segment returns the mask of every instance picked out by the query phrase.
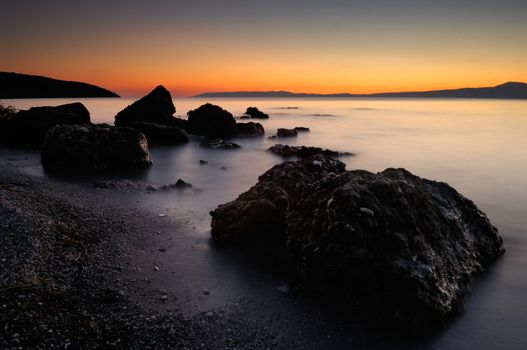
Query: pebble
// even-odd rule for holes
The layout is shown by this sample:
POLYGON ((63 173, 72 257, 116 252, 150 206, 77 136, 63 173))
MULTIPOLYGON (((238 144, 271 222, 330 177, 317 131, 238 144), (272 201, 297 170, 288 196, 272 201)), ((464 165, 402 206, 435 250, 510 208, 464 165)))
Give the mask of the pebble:
POLYGON ((210 295, 210 290, 209 289, 205 289, 201 291, 203 292, 202 293, 205 295, 210 295))

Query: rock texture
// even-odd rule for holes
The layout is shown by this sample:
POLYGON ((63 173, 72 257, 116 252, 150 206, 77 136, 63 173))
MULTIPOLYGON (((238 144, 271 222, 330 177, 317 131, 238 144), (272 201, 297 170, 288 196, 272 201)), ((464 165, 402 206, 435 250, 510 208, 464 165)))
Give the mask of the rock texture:
POLYGON ((261 246, 273 242, 286 246, 293 258, 297 284, 312 288, 343 292, 372 307, 375 311, 418 327, 443 322, 454 313, 473 276, 482 271, 494 259, 503 253, 502 240, 486 216, 473 203, 447 184, 420 178, 403 169, 388 169, 376 174, 361 170, 345 171, 344 163, 321 156, 316 156, 305 160, 277 165, 261 176, 257 184, 234 201, 220 206, 212 212, 212 236, 217 241, 261 246))
POLYGON ((296 137, 298 133, 297 132, 295 129, 293 129, 280 128, 276 130, 278 131, 277 132, 276 136, 281 137, 296 137))
POLYGON ((262 136, 266 133, 265 132, 264 128, 261 123, 250 122, 246 123, 236 123, 235 128, 236 126, 236 136, 243 137, 247 137, 262 136))
POLYGON ((354 154, 347 152, 340 152, 321 148, 317 147, 297 146, 293 146, 277 144, 269 148, 268 151, 284 157, 291 157, 295 156, 301 158, 306 158, 311 157, 317 155, 321 155, 335 158, 341 156, 350 156, 354 154))
POLYGON ((220 138, 231 137, 236 134, 236 122, 231 113, 223 109, 219 106, 207 103, 194 110, 188 112, 188 131, 193 134, 205 136, 209 138, 220 138))
POLYGON ((27 110, 22 110, 15 114, 0 119, 0 144, 15 146, 26 146, 40 148, 44 140, 46 133, 50 127, 55 125, 90 124, 90 112, 80 103, 72 103, 53 107, 49 106, 39 107, 34 107, 27 110))
POLYGON ((103 125, 58 125, 51 128, 48 132, 42 150, 42 165, 47 168, 57 168, 65 170, 75 170, 79 169, 94 170, 130 168, 141 168, 152 164, 152 159, 148 150, 147 140, 142 133, 132 128, 114 127, 103 125))
POLYGON ((247 115, 251 118, 262 119, 268 119, 269 117, 269 115, 261 111, 256 107, 248 107, 245 113, 247 115))
POLYGON ((187 125, 187 121, 173 116, 176 110, 170 92, 162 86, 158 86, 147 95, 127 107, 116 115, 115 120, 115 126, 121 126, 132 127, 144 133, 151 145, 162 144, 179 144, 189 142, 188 134, 184 130, 187 125))
POLYGON ((207 140, 203 141, 200 145, 207 148, 217 149, 232 150, 241 148, 241 146, 235 143, 225 141, 221 139, 214 139, 210 140, 207 140))

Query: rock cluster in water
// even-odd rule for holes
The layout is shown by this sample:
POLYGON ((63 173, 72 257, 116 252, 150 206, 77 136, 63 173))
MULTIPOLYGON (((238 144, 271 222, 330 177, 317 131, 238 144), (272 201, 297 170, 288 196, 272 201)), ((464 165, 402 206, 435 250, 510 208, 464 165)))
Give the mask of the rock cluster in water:
POLYGON ((261 111, 256 107, 248 107, 246 110, 245 114, 251 118, 262 119, 268 119, 269 117, 269 115, 261 111))
POLYGON ((311 288, 343 292, 376 307, 384 314, 417 326, 445 321, 456 309, 472 278, 503 252, 502 241, 497 230, 474 204, 447 184, 420 178, 403 169, 387 169, 379 174, 360 170, 346 172, 344 163, 322 156, 316 156, 305 160, 283 163, 272 168, 260 177, 258 183, 235 200, 220 206, 212 212, 212 236, 218 242, 244 244, 256 247, 272 246, 276 245, 286 247, 294 262, 296 284, 311 288))
POLYGON ((317 147, 297 146, 292 146, 280 144, 276 144, 268 149, 268 151, 281 156, 286 157, 291 157, 295 156, 301 158, 306 158, 311 157, 317 155, 321 155, 335 158, 341 156, 350 156, 354 154, 347 152, 340 152, 321 148, 317 147))

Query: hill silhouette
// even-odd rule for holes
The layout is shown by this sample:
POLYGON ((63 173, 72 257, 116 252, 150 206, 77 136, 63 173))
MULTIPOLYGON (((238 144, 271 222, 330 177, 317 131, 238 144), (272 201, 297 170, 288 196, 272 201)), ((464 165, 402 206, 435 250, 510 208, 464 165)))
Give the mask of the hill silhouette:
POLYGON ((260 97, 270 97, 315 98, 319 97, 342 98, 371 97, 398 98, 471 98, 494 99, 527 99, 527 84, 520 82, 508 82, 493 87, 473 88, 467 88, 440 90, 409 92, 394 92, 367 94, 352 94, 348 93, 328 94, 296 93, 285 91, 249 91, 227 92, 208 92, 193 97, 206 98, 235 97, 245 97, 249 98, 260 97))
POLYGON ((46 77, 7 72, 0 72, 0 99, 17 98, 68 98, 91 97, 118 97, 120 96, 111 91, 97 86, 85 83, 79 82, 59 80, 46 77))

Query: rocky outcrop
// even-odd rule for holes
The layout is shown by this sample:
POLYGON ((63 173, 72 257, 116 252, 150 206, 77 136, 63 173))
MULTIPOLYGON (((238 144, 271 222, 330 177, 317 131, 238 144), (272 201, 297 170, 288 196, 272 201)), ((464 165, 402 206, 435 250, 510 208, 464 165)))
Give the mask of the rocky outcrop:
POLYGON ((295 146, 284 145, 280 144, 276 144, 268 149, 268 151, 281 156, 286 157, 291 157, 295 156, 301 158, 306 158, 311 157, 317 155, 321 155, 334 158, 342 156, 350 156, 354 154, 347 152, 340 152, 321 148, 317 147, 295 146))
POLYGON ((151 145, 166 145, 181 144, 189 142, 189 136, 186 131, 178 127, 154 123, 144 122, 132 122, 127 125, 130 127, 136 129, 140 131, 144 134, 151 145))
POLYGON ((235 143, 225 141, 221 139, 213 139, 211 140, 207 140, 203 141, 200 145, 203 147, 208 148, 215 149, 232 150, 241 148, 241 146, 235 143))
POLYGON ((297 131, 293 129, 279 128, 278 130, 277 128, 277 132, 276 136, 281 137, 296 137, 297 135, 297 131))
POLYGON ((231 113, 216 105, 208 103, 188 112, 188 131, 192 134, 201 135, 210 138, 220 138, 231 137, 236 134, 236 122, 231 113))
POLYGON ((343 163, 323 156, 317 156, 302 161, 281 163, 260 176, 258 183, 234 201, 220 206, 212 212, 212 236, 217 241, 227 243, 244 243, 258 247, 271 243, 285 245, 294 262, 296 285, 349 295, 374 311, 416 326, 423 326, 443 322, 454 313, 473 276, 484 270, 489 263, 503 253, 502 240, 486 216, 473 203, 447 184, 420 178, 403 169, 387 169, 379 174, 360 170, 345 171, 343 163))
POLYGON ((176 111, 170 92, 166 89, 162 85, 158 86, 147 95, 131 104, 121 111, 115 116, 115 126, 128 126, 128 123, 133 122, 145 122, 169 125, 171 119, 176 111))
POLYGON ((53 107, 49 106, 39 107, 34 107, 27 110, 22 110, 5 118, 0 121, 0 144, 12 146, 26 146, 40 148, 43 142, 47 131, 51 127, 55 125, 90 124, 90 114, 83 104, 79 103, 72 103, 53 107))
POLYGON ((269 115, 261 111, 256 107, 248 107, 245 113, 245 114, 251 118, 262 119, 268 119, 269 117, 269 115))
POLYGON ((252 122, 249 122, 245 123, 236 123, 235 128, 236 126, 236 136, 242 137, 246 137, 263 136, 265 133, 264 127, 259 123, 252 122))
POLYGON ((180 144, 188 142, 189 138, 185 130, 188 125, 187 121, 173 116, 176 110, 170 92, 162 86, 158 86, 147 95, 127 107, 115 116, 115 126, 124 126, 134 128, 144 133, 147 138, 150 145, 171 144, 180 144))
POLYGON ((88 170, 99 170, 115 168, 141 168, 152 164, 152 159, 148 150, 147 140, 143 134, 135 129, 122 127, 115 127, 104 125, 58 125, 51 128, 47 133, 42 150, 42 163, 44 167, 50 169, 75 170, 79 169, 88 170))

